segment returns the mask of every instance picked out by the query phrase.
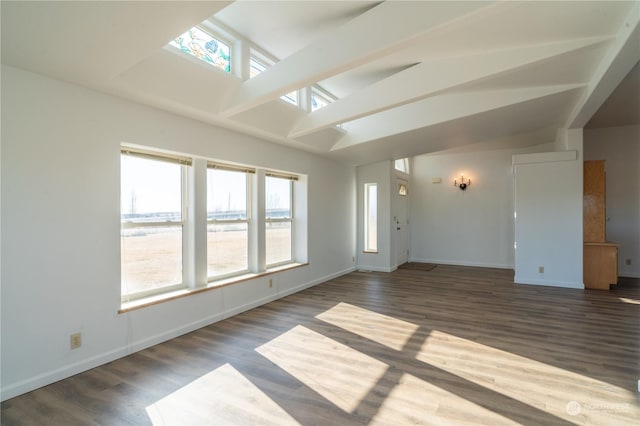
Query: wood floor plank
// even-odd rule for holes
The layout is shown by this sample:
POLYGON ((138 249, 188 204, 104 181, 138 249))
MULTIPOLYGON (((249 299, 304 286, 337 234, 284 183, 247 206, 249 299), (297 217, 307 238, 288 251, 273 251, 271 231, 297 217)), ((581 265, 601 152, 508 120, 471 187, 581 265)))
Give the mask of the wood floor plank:
POLYGON ((640 409, 637 381, 640 377, 640 280, 623 278, 611 291, 577 290, 513 284, 513 271, 440 265, 430 271, 403 269, 391 273, 355 272, 330 281, 2 403, 2 425, 42 425, 209 424, 320 425, 559 424, 639 425, 640 409))

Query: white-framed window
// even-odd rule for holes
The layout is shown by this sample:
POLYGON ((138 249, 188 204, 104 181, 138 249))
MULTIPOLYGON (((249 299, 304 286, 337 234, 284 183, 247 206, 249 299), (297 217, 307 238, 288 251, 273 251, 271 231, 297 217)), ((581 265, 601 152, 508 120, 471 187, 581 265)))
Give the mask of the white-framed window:
POLYGON ((364 252, 377 252, 378 248, 377 239, 377 183, 364 183, 364 252))
POLYGON ((294 183, 299 177, 273 172, 267 172, 265 176, 265 248, 266 266, 270 267, 293 262, 293 244, 294 238, 293 231, 294 209, 293 211, 294 183))
POLYGON ((149 148, 122 146, 120 154, 121 166, 121 306, 129 307, 142 302, 149 296, 161 301, 164 296, 171 298, 176 290, 195 290, 234 282, 234 277, 250 273, 261 274, 275 267, 306 262, 307 256, 306 200, 307 194, 306 177, 225 163, 200 157, 192 158, 189 154, 177 155, 149 148), (297 190, 300 196, 293 198, 297 190))
MULTIPOLYGON (((249 78, 253 78, 255 77, 269 68, 275 63, 269 60, 265 57, 254 52, 251 55, 249 59, 249 78)), ((299 106, 299 93, 298 89, 281 96, 281 99, 286 101, 294 105, 299 106)))
POLYGON ((399 171, 409 174, 409 159, 407 158, 401 158, 403 159, 399 159, 395 160, 394 164, 394 168, 399 171))
POLYGON ((255 77, 269 68, 271 64, 267 65, 267 61, 261 60, 254 56, 251 56, 249 60, 249 77, 250 79, 255 77))
POLYGON ((225 42, 219 37, 213 35, 203 28, 196 26, 169 42, 169 45, 178 49, 184 53, 192 56, 228 73, 231 73, 231 56, 232 52, 230 43, 225 42))
POLYGON ((185 238, 185 203, 186 169, 193 163, 190 158, 175 156, 123 147, 121 153, 121 294, 124 301, 185 287, 183 250, 185 238))
POLYGON ((335 101, 335 99, 331 96, 316 86, 311 87, 311 111, 315 111, 326 106, 335 101))
POLYGON ((251 175, 256 174, 254 169, 240 167, 212 162, 208 162, 207 167, 207 275, 209 281, 243 273, 249 272, 249 260, 251 205, 251 175))

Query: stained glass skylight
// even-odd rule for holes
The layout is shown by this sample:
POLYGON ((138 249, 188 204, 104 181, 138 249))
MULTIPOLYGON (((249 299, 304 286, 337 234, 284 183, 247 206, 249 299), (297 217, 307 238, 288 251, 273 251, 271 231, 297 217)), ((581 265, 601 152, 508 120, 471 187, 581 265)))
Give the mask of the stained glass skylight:
POLYGON ((227 72, 231 72, 231 51, 230 46, 198 28, 194 27, 170 42, 169 44, 179 49, 183 52, 193 56, 201 60, 227 72))

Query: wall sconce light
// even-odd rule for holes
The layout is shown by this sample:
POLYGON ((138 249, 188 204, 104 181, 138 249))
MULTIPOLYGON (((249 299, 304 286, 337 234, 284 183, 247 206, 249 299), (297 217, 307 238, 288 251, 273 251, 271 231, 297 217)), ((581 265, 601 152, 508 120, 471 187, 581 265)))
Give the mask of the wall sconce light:
POLYGON ((464 175, 463 177, 462 175, 459 183, 456 178, 455 180, 454 178, 454 185, 464 191, 467 187, 471 185, 471 180, 467 178, 465 181, 464 175))

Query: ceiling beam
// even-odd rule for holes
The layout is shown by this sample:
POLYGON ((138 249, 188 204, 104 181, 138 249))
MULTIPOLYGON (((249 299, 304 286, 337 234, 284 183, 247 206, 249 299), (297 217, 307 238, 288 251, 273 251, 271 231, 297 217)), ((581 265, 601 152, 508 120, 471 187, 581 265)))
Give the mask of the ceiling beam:
POLYGON ((617 86, 640 59, 640 2, 635 2, 624 23, 618 33, 614 42, 596 70, 583 96, 577 103, 567 120, 565 128, 583 128, 617 86))
POLYGON ((397 73, 305 116, 295 125, 289 136, 295 138, 332 126, 402 105, 458 87, 519 69, 572 52, 611 40, 607 37, 597 37, 523 47, 504 49, 478 54, 436 59, 422 63, 397 73))
POLYGON ((559 85, 488 91, 442 94, 366 117, 347 124, 343 126, 347 133, 333 146, 332 151, 347 148, 373 140, 430 126, 489 111, 561 93, 580 89, 587 84, 565 84, 559 85))
POLYGON ((496 2, 450 2, 436 8, 429 2, 387 2, 378 5, 295 53, 275 64, 270 68, 254 78, 246 81, 227 97, 226 107, 219 113, 225 116, 234 115, 275 99, 293 90, 314 84, 327 78, 387 55, 408 44, 418 36, 474 15, 480 11, 490 10, 495 6, 496 2))

